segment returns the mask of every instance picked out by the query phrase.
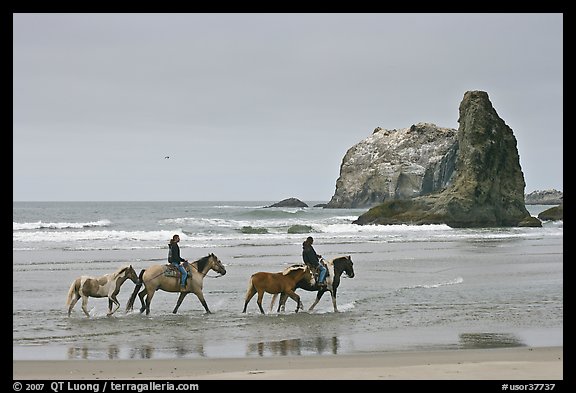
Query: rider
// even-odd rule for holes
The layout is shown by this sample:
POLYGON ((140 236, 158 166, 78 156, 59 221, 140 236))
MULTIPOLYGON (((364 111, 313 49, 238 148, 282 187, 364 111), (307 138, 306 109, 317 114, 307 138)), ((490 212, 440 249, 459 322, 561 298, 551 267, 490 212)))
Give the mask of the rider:
POLYGON ((179 262, 187 262, 187 260, 180 257, 180 250, 178 244, 180 240, 179 235, 175 234, 170 241, 169 248, 168 261, 175 266, 176 266, 181 273, 181 286, 180 291, 185 293, 186 289, 186 281, 188 274, 185 268, 179 262))
POLYGON ((312 246, 313 242, 313 239, 310 235, 303 243, 303 250, 302 254, 303 260, 311 269, 319 269, 320 271, 318 281, 318 286, 326 288, 325 277, 327 270, 319 260, 322 256, 317 254, 312 246))

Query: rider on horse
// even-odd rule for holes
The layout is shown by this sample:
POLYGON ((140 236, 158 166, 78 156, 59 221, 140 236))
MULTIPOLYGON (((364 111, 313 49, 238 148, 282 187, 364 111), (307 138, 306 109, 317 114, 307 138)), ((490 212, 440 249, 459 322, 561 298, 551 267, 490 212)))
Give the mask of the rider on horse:
POLYGON ((320 264, 319 258, 322 258, 322 256, 317 254, 312 246, 313 242, 313 239, 310 235, 303 243, 303 250, 302 254, 303 260, 310 268, 313 271, 319 270, 318 285, 320 287, 326 287, 325 278, 327 271, 326 267, 321 263, 320 264))
POLYGON ((185 268, 181 264, 181 262, 187 262, 187 260, 180 257, 180 250, 178 244, 180 240, 179 235, 175 234, 171 240, 170 239, 169 248, 168 261, 178 269, 181 273, 181 286, 180 291, 185 293, 186 289, 186 282, 188 274, 185 268))

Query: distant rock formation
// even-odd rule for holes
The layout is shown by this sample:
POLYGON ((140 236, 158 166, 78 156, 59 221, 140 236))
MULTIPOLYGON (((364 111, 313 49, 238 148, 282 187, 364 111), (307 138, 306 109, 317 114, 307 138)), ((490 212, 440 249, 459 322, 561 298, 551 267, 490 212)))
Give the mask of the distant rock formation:
POLYGON ((534 205, 532 204, 549 205, 560 205, 563 201, 563 192, 553 189, 547 190, 537 190, 525 195, 525 204, 534 205))
POLYGON ((297 225, 293 225, 288 228, 287 233, 292 234, 300 234, 309 233, 313 232, 313 228, 311 226, 307 225, 295 224, 297 225))
POLYGON ((266 207, 268 208, 273 207, 307 207, 309 206, 305 203, 296 198, 288 198, 281 201, 266 207))
POLYGON ((467 91, 464 96, 459 108, 459 126, 457 134, 458 150, 455 165, 454 181, 446 188, 439 192, 406 200, 394 200, 385 202, 371 209, 353 222, 361 225, 370 224, 445 224, 454 227, 542 226, 540 220, 530 215, 524 204, 525 181, 520 165, 516 139, 512 131, 498 115, 492 105, 485 91, 467 91))
POLYGON ((372 135, 349 149, 342 160, 339 177, 336 183, 336 191, 325 208, 355 208, 372 207, 387 200, 406 199, 439 191, 451 183, 453 176, 458 146, 456 137, 457 129, 442 128, 430 123, 418 123, 408 128, 388 130, 377 127, 372 135))
POLYGON ((558 206, 553 207, 546 210, 538 214, 538 218, 543 221, 556 221, 563 220, 563 203, 558 206))

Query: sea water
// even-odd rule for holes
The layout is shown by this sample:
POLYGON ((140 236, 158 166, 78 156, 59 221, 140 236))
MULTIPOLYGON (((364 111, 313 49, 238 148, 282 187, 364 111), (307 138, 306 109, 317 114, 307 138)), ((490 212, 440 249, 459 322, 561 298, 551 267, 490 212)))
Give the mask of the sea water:
MULTIPOLYGON (((275 201, 246 202, 13 202, 13 359, 125 359, 310 355, 327 355, 373 351, 563 345, 563 221, 544 222, 542 228, 451 228, 445 225, 419 225, 359 226, 351 223, 367 209, 266 208, 275 201), (179 294, 158 291, 152 301, 150 315, 140 314, 138 297, 132 312, 125 313, 125 305, 135 285, 127 280, 118 297, 122 307, 112 316, 107 318, 108 299, 89 298, 90 319, 83 314, 80 301, 68 318, 65 302, 70 283, 80 275, 101 276, 130 263, 137 272, 152 265, 166 263, 169 239, 175 234, 180 235, 181 256, 192 261, 214 252, 227 268, 227 274, 220 277, 213 271, 204 279, 204 295, 212 314, 207 314, 193 293, 185 298, 177 314, 171 314, 179 294), (269 310, 270 294, 264 297, 265 316, 260 313, 254 297, 242 314, 249 275, 259 271, 276 272, 293 263, 301 263, 302 241, 312 235, 316 251, 328 259, 349 254, 354 262, 355 278, 342 277, 337 296, 338 313, 333 312, 329 294, 325 294, 313 312, 306 311, 315 299, 315 293, 298 290, 306 310, 295 313, 296 303, 288 299, 284 314, 269 310)), ((533 216, 550 206, 528 205, 533 216)))

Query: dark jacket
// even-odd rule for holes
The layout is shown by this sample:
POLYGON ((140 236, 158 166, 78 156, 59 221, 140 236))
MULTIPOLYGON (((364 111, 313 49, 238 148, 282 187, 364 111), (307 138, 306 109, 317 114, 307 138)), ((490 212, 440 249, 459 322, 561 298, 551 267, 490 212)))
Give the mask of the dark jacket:
POLYGON ((180 250, 178 245, 175 241, 175 243, 170 243, 169 245, 169 249, 168 260, 170 263, 177 264, 181 264, 179 263, 186 260, 182 258, 180 256, 180 250))
POLYGON ((303 246, 303 250, 302 254, 303 260, 307 265, 316 268, 319 264, 319 257, 312 246, 308 245, 309 246, 303 246))

